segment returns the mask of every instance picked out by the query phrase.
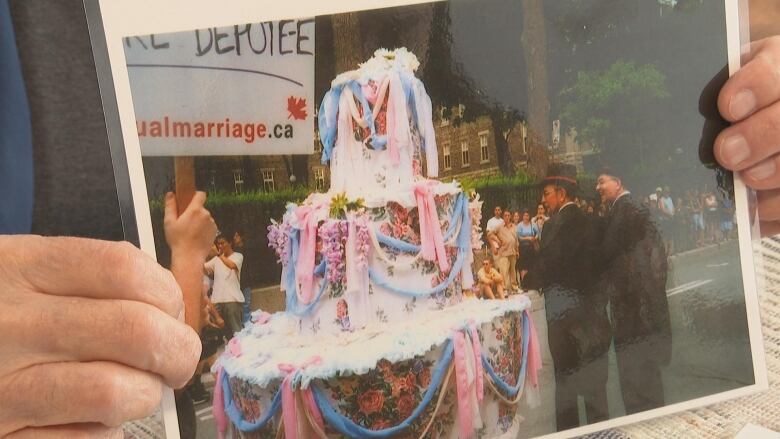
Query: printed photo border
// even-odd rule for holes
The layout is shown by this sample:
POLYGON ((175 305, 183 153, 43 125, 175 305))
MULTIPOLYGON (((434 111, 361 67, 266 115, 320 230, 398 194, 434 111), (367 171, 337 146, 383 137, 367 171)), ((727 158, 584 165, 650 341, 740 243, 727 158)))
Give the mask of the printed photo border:
MULTIPOLYGON (((85 0, 108 128, 126 237, 135 242, 144 251, 155 258, 155 248, 145 180, 122 38, 128 36, 165 33, 202 28, 307 16, 313 16, 432 2, 417 0, 336 0, 325 2, 310 0, 271 3, 252 0, 234 0, 228 4, 202 0, 137 0, 131 3, 103 0, 85 0)), ((764 349, 759 318, 758 286, 763 281, 756 278, 754 248, 760 237, 758 222, 749 207, 753 195, 745 186, 739 176, 735 175, 734 184, 740 252, 755 383, 745 387, 603 422, 543 436, 547 438, 560 438, 576 436, 675 413, 751 394, 768 388, 764 349)), ((726 5, 729 65, 730 75, 739 70, 741 57, 749 46, 747 0, 724 0, 726 5)), ((167 390, 164 394, 162 406, 166 438, 179 438, 178 427, 173 391, 167 390)))

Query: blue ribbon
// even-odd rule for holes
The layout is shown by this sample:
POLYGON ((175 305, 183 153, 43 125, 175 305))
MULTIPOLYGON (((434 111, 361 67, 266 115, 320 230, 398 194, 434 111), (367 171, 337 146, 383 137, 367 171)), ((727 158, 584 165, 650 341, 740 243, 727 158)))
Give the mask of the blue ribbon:
MULTIPOLYGON (((399 71, 399 78, 400 78, 404 94, 406 98, 407 104, 412 113, 412 119, 414 126, 418 128, 418 132, 422 132, 419 122, 416 106, 416 100, 414 94, 414 83, 419 80, 409 73, 399 71)), ((421 139, 425 140, 421 135, 421 139)))
MULTIPOLYGON (((408 243, 402 240, 385 235, 380 232, 376 232, 378 242, 394 249, 409 253, 417 253, 421 251, 421 246, 408 243)), ((443 240, 448 241, 452 236, 458 223, 458 216, 460 216, 462 221, 464 213, 463 210, 463 205, 465 202, 465 197, 462 193, 457 196, 450 221, 448 229, 445 233, 443 240)), ((468 215, 468 209, 466 209, 466 215, 468 215)))
POLYGON ((322 414, 325 421, 332 427, 346 436, 372 439, 377 438, 387 438, 399 433, 410 426, 424 411, 441 385, 445 374, 453 355, 453 344, 450 339, 445 346, 432 375, 432 380, 421 401, 409 417, 396 426, 381 430, 372 430, 364 428, 341 414, 331 405, 322 391, 315 386, 310 386, 316 403, 322 414))
POLYGON ((369 144, 373 149, 379 150, 384 149, 387 142, 386 136, 381 136, 377 135, 373 113, 368 102, 363 93, 362 88, 357 81, 354 80, 333 86, 326 94, 321 103, 318 114, 318 119, 319 131, 323 148, 321 163, 326 164, 330 161, 333 149, 338 133, 338 117, 339 103, 344 87, 348 87, 353 94, 359 101, 363 110, 363 119, 370 131, 369 144))
MULTIPOLYGON (((465 196, 461 194, 462 199, 460 203, 461 225, 457 239, 458 255, 455 262, 451 268, 449 273, 447 279, 435 287, 422 291, 414 291, 396 287, 392 285, 376 271, 369 267, 369 278, 371 282, 396 294, 404 296, 420 298, 438 294, 445 290, 461 272, 467 256, 471 250, 470 246, 471 242, 471 220, 467 203, 465 203, 465 196)), ((412 245, 405 242, 404 245, 412 245)))
POLYGON ((378 273, 369 267, 369 278, 371 282, 393 293, 403 296, 418 298, 422 298, 441 293, 450 286, 456 277, 460 273, 464 263, 466 255, 465 251, 459 250, 457 258, 450 271, 447 278, 443 282, 436 286, 427 290, 419 291, 410 290, 396 287, 392 285, 378 273))
POLYGON ((483 366, 493 381, 499 388, 503 392, 510 398, 515 397, 522 389, 524 385, 527 366, 527 362, 529 339, 530 335, 529 330, 528 312, 526 309, 523 313, 522 330, 523 342, 521 366, 517 380, 516 386, 511 386, 501 379, 496 373, 489 361, 487 356, 483 351, 482 356, 483 366))
POLYGON ((321 160, 321 164, 327 164, 330 160, 337 132, 338 122, 337 118, 338 112, 338 108, 342 90, 344 85, 341 84, 328 91, 322 100, 318 114, 318 118, 319 132, 323 149, 321 160), (330 112, 326 110, 326 105, 330 100, 332 103, 329 107, 330 112))
MULTIPOLYGON (((451 338, 445 346, 432 374, 431 382, 426 390, 420 403, 415 409, 410 416, 396 426, 381 430, 373 430, 367 429, 357 424, 337 411, 328 400, 323 391, 313 384, 311 386, 312 394, 325 422, 345 436, 374 439, 382 439, 391 437, 410 427, 424 411, 436 393, 441 387, 445 373, 453 358, 454 346, 451 338)), ((225 398, 225 411, 236 427, 243 432, 252 432, 263 428, 278 411, 281 405, 281 390, 277 391, 272 401, 271 406, 261 418, 254 422, 249 422, 244 419, 241 412, 234 403, 227 373, 223 373, 222 384, 225 398)), ((517 386, 510 386, 497 375, 484 352, 482 354, 482 360, 484 368, 497 386, 510 397, 515 397, 523 388, 527 366, 529 338, 530 334, 529 330, 528 311, 524 310, 522 319, 523 351, 517 386)), ((466 326, 464 330, 469 331, 466 326)))
POLYGON ((369 129, 370 133, 368 144, 375 150, 381 150, 385 148, 387 141, 386 136, 381 136, 376 133, 376 129, 375 122, 373 118, 373 112, 368 102, 363 93, 362 87, 358 83, 357 81, 350 81, 348 84, 353 94, 359 101, 363 110, 363 119, 369 129))
POLYGON ((235 426, 242 432, 253 432, 265 427, 270 420, 276 413, 279 409, 281 405, 281 389, 277 392, 272 401, 271 406, 260 419, 254 422, 249 422, 245 420, 242 413, 235 405, 229 383, 229 378, 227 373, 223 373, 221 386, 223 386, 224 404, 225 411, 235 426))

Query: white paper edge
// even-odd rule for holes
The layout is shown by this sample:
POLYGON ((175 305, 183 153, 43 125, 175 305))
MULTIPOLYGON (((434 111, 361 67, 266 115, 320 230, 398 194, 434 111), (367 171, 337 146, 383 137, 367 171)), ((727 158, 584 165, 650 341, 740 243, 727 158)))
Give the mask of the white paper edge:
MULTIPOLYGON (((207 0, 137 0, 130 2, 111 0, 99 0, 104 26, 126 153, 141 249, 156 259, 146 184, 144 176, 123 46, 121 37, 172 32, 258 21, 264 21, 303 16, 311 16, 432 2, 423 0, 330 0, 326 2, 313 0, 273 3, 254 0, 232 0, 230 9, 224 8, 224 3, 207 0)), ((758 295, 755 276, 752 238, 749 219, 746 187, 736 174, 734 180, 741 264, 755 383, 741 388, 557 433, 542 436, 538 438, 567 438, 676 413, 755 393, 768 388, 763 340, 761 332, 758 295)), ((747 0, 724 0, 726 7, 727 33, 730 75, 739 69, 742 50, 749 42, 747 23, 747 0)), ((177 418, 173 393, 170 389, 164 389, 162 409, 167 439, 179 438, 177 418)))

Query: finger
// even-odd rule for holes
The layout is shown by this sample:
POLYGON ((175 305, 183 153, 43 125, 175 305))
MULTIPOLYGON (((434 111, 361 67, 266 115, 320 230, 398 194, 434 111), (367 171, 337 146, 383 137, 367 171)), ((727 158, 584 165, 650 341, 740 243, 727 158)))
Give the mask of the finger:
POLYGON ((760 221, 760 231, 762 237, 772 237, 780 235, 780 221, 760 221))
POLYGON ((202 191, 197 191, 190 202, 185 211, 185 213, 188 211, 192 211, 203 207, 205 203, 206 199, 206 193, 202 191))
POLYGON ((168 224, 174 221, 178 218, 178 208, 177 201, 175 195, 171 192, 166 192, 164 200, 164 223, 168 224))
POLYGON ((93 424, 76 424, 57 426, 24 428, 5 437, 8 439, 60 439, 64 438, 73 439, 121 439, 125 436, 121 427, 108 427, 101 424, 93 424))
POLYGON ((162 376, 166 383, 175 388, 183 386, 192 375, 200 354, 201 344, 198 335, 189 327, 150 305, 135 301, 105 300, 59 297, 54 300, 51 296, 40 295, 19 306, 17 322, 21 331, 17 338, 21 343, 20 348, 39 358, 42 352, 47 362, 88 361, 112 361, 162 376), (52 328, 68 328, 65 336, 51 337, 52 328))
POLYGON ((757 192, 757 197, 758 217, 761 222, 774 222, 780 220, 780 189, 775 189, 773 190, 763 190, 757 192))
POLYGON ((8 377, 3 384, 4 393, 0 406, 0 424, 9 425, 9 420, 17 425, 12 432, 23 428, 86 423, 96 423, 113 427, 129 420, 138 419, 151 415, 159 405, 163 387, 159 377, 149 373, 111 362, 93 362, 89 363, 51 363, 32 366, 8 377))
POLYGON ((192 217, 193 218, 207 220, 216 227, 216 224, 211 214, 204 206, 206 199, 206 193, 201 191, 196 192, 182 216, 192 217))
POLYGON ((732 122, 739 121, 761 109, 766 107, 780 99, 780 39, 768 39, 757 45, 753 50, 753 54, 750 60, 726 82, 719 95, 718 107, 724 118, 732 122))
MULTIPOLYGON (((761 110, 748 119, 740 122, 728 128, 719 134, 715 142, 714 154, 719 163, 730 170, 738 171, 752 167, 778 152, 780 147, 780 101, 767 108, 761 110)), ((762 168, 755 171, 752 180, 763 180, 767 178, 767 168, 762 168)))
POLYGON ((780 167, 780 155, 774 155, 744 170, 740 174, 744 183, 749 187, 757 190, 760 192, 773 189, 780 187, 780 172, 777 172, 780 167))
POLYGON ((182 293, 172 274, 163 268, 150 257, 131 244, 67 237, 48 238, 38 237, 0 237, 0 254, 15 254, 16 262, 7 275, 2 272, 6 264, 0 264, 0 279, 16 279, 21 275, 29 289, 59 296, 77 296, 104 299, 136 300, 152 305, 175 317, 183 311, 182 293))

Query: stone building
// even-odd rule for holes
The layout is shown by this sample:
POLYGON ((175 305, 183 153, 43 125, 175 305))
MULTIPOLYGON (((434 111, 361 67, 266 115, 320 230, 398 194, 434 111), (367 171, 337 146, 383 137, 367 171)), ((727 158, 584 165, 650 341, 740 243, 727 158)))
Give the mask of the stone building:
POLYGON ((563 136, 559 136, 560 141, 553 143, 551 152, 554 160, 572 165, 576 167, 578 173, 585 173, 589 171, 593 171, 594 166, 591 163, 597 158, 598 152, 590 143, 581 143, 577 141, 577 134, 576 129, 572 128, 562 131, 563 136))
MULTIPOLYGON (((195 158, 196 182, 198 189, 214 193, 243 193, 261 191, 278 191, 301 183, 314 190, 325 191, 329 186, 329 167, 320 163, 321 145, 315 131, 314 152, 308 159, 308 181, 300 181, 300 177, 293 173, 292 156, 255 156, 199 157, 195 158)), ((496 175, 500 172, 493 124, 488 116, 480 116, 473 121, 456 124, 439 117, 434 121, 439 159, 439 178, 445 180, 496 175)), ((511 156, 517 170, 523 170, 533 176, 543 175, 549 160, 548 147, 541 142, 523 122, 519 122, 509 133, 508 143, 511 156)), ((148 182, 150 195, 163 192, 171 186, 170 182, 148 182)), ((173 169, 167 160, 156 159, 160 166, 173 169)), ((152 166, 153 159, 144 166, 152 166)))

